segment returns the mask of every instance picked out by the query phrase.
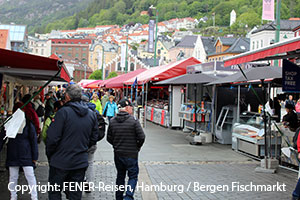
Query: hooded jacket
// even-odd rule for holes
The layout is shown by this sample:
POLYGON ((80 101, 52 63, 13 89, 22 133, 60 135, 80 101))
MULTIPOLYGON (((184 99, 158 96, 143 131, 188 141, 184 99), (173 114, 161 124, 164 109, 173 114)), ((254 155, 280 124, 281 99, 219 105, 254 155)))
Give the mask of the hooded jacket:
POLYGON ((108 142, 113 145, 114 150, 115 154, 122 157, 137 158, 138 158, 138 153, 143 144, 145 140, 145 135, 143 130, 138 120, 137 120, 126 112, 120 112, 110 121, 108 130, 107 139, 108 142))
POLYGON ((99 132, 97 120, 96 115, 92 110, 88 108, 87 104, 82 102, 76 101, 78 102, 69 102, 64 105, 56 114, 54 119, 49 128, 47 132, 46 145, 46 153, 49 161, 49 165, 60 169, 69 170, 80 169, 88 167, 88 155, 87 151, 91 146, 96 144, 98 138, 99 132))

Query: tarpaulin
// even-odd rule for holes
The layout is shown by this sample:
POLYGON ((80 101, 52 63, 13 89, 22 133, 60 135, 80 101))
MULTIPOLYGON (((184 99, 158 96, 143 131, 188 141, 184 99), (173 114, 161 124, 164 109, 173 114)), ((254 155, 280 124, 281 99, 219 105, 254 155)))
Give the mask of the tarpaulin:
MULTIPOLYGON (((162 81, 168 79, 185 74, 186 74, 186 70, 187 66, 188 66, 194 65, 202 63, 200 61, 193 57, 191 57, 186 59, 174 62, 169 64, 151 68, 148 70, 142 73, 137 76, 138 84, 141 84, 146 83, 150 81, 162 81)), ((125 82, 126 85, 130 85, 134 83, 135 79, 135 77, 125 82)))
POLYGON ((234 56, 227 58, 224 59, 224 66, 226 67, 243 63, 251 62, 255 61, 268 60, 280 59, 292 57, 294 56, 289 53, 294 53, 292 52, 300 49, 300 37, 289 39, 260 49, 247 52, 234 56), (283 54, 278 56, 273 56, 277 54, 283 54))
POLYGON ((139 69, 134 71, 133 71, 126 74, 121 75, 117 77, 115 77, 106 81, 104 87, 109 88, 122 88, 125 82, 131 79, 135 79, 132 81, 134 82, 136 78, 139 74, 144 73, 148 69, 139 69))

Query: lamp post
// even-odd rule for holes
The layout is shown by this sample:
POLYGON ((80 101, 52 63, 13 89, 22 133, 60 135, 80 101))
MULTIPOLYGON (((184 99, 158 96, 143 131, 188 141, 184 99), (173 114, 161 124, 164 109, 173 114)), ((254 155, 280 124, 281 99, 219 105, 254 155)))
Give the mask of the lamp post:
MULTIPOLYGON (((275 43, 278 43, 280 39, 280 14, 281 4, 281 0, 277 0, 276 15, 276 26, 275 39, 275 43)), ((274 65, 278 67, 279 65, 278 60, 275 60, 274 65)))
POLYGON ((125 63, 125 73, 127 73, 128 69, 128 35, 127 33, 126 44, 126 50, 125 63))
POLYGON ((158 25, 158 19, 159 15, 158 10, 155 6, 154 8, 152 4, 150 7, 150 9, 156 10, 156 15, 155 20, 156 18, 156 25, 155 36, 155 40, 154 55, 154 66, 156 66, 157 60, 157 51, 156 53, 157 49, 157 41, 158 25))

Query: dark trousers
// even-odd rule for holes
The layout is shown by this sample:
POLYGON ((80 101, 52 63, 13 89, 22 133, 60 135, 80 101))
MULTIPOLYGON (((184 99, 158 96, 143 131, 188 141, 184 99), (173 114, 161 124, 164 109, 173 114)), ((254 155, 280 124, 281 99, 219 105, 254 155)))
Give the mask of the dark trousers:
POLYGON ((294 189, 292 196, 293 194, 293 198, 294 197, 300 198, 300 180, 299 178, 295 189, 295 191, 294 189))
POLYGON ((134 198, 134 191, 136 187, 138 179, 139 168, 138 165, 138 159, 130 158, 126 157, 122 157, 115 155, 114 159, 116 168, 117 170, 117 175, 116 184, 120 189, 120 186, 125 186, 125 181, 126 173, 127 173, 129 178, 128 180, 128 184, 126 185, 130 186, 125 189, 126 194, 123 197, 124 191, 116 191, 116 200, 133 200, 134 198))
MULTIPOLYGON (((56 184, 60 186, 60 190, 58 191, 49 191, 48 194, 48 199, 51 200, 60 200, 62 199, 61 195, 61 191, 64 191, 68 196, 70 200, 80 200, 82 197, 82 191, 79 190, 81 189, 76 189, 76 191, 68 191, 68 187, 64 188, 64 182, 75 182, 80 183, 84 181, 85 174, 86 168, 73 170, 66 170, 60 169, 50 166, 49 175, 49 181, 50 185, 54 185, 56 184)), ((74 187, 70 189, 74 190, 74 187)))
POLYGON ((110 123, 110 120, 114 117, 112 116, 108 116, 108 120, 110 123))

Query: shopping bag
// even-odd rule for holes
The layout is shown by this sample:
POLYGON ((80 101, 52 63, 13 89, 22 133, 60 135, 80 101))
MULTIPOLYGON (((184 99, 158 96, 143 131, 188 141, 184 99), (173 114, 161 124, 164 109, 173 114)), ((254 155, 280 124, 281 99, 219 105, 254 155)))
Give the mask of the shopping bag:
POLYGON ((11 119, 4 125, 6 133, 6 135, 4 139, 7 138, 15 138, 18 133, 22 133, 25 126, 26 121, 24 112, 22 110, 18 109, 17 110, 14 114, 13 114, 11 119))

